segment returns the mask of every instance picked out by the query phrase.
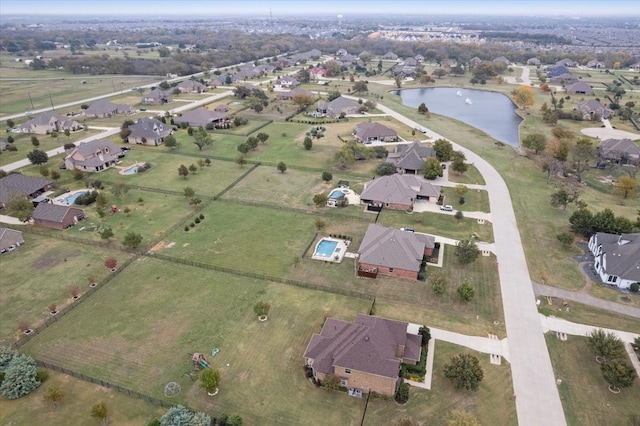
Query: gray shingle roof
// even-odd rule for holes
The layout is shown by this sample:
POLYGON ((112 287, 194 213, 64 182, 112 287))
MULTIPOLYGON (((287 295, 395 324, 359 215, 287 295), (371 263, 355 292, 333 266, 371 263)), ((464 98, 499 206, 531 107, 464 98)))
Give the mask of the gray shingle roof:
POLYGON ((33 212, 32 218, 35 220, 43 220, 61 223, 65 217, 69 212, 73 212, 73 215, 76 216, 84 213, 82 209, 70 206, 66 206, 54 204, 46 203, 39 203, 36 207, 33 212))
POLYGON ((632 140, 624 138, 626 139, 608 139, 601 141, 600 145, 600 149, 605 158, 616 158, 620 157, 622 153, 626 154, 631 158, 636 158, 636 159, 640 157, 640 148, 632 140))
POLYGON ((401 363, 401 359, 396 357, 396 350, 398 345, 405 346, 405 358, 419 359, 420 347, 415 348, 417 340, 411 335, 407 335, 407 323, 367 315, 359 314, 354 323, 328 317, 320 334, 313 335, 303 357, 313 359, 313 370, 322 373, 333 373, 333 366, 351 369, 390 378, 397 378, 401 363), (419 358, 413 358, 417 352, 419 358))
POLYGON ((417 176, 395 174, 390 176, 384 176, 367 182, 360 198, 364 201, 368 200, 378 202, 399 204, 412 205, 418 195, 428 197, 439 197, 440 193, 440 188, 417 176))
POLYGON ((370 224, 358 250, 359 256, 359 261, 363 263, 418 272, 424 255, 425 248, 434 248, 435 242, 435 237, 428 235, 403 231, 397 229, 384 227, 377 224, 370 224))
POLYGON ((427 157, 436 157, 435 151, 431 148, 424 146, 419 141, 415 141, 408 145, 397 145, 388 155, 386 161, 394 165, 399 168, 406 170, 421 170, 427 157))
POLYGON ((65 159, 69 159, 77 166, 83 165, 90 167, 97 167, 105 164, 109 162, 117 161, 117 156, 121 151, 111 140, 93 140, 91 141, 81 143, 71 150, 65 159), (79 157, 75 155, 79 153, 79 157))
POLYGON ((165 137, 172 133, 172 127, 152 117, 141 117, 135 124, 128 126, 131 131, 130 137, 135 138, 145 138, 149 140, 153 140, 165 137))
POLYGON ((177 123, 187 122, 192 126, 205 126, 209 123, 225 119, 227 118, 227 115, 216 111, 211 111, 205 108, 201 107, 184 113, 181 116, 174 119, 174 122, 177 123))
POLYGON ((133 109, 130 105, 124 104, 115 104, 105 99, 102 99, 95 102, 95 103, 85 110, 85 115, 96 115, 96 116, 108 114, 120 114, 127 113, 133 111, 133 109))
POLYGON ((17 245, 23 244, 24 240, 21 231, 0 227, 0 249, 5 249, 12 246, 17 245))
POLYGON ((596 238, 601 247, 606 260, 606 273, 610 275, 614 275, 623 279, 640 282, 640 233, 615 235, 616 234, 597 233, 596 238))
POLYGON ((321 108, 322 110, 326 110, 328 114, 334 115, 338 115, 342 112, 355 109, 359 109, 360 105, 356 102, 341 96, 333 100, 324 104, 321 108))
POLYGON ((566 91, 568 93, 578 93, 578 92, 586 94, 592 94, 594 93, 592 88, 586 82, 582 81, 579 81, 567 86, 566 91))
POLYGON ((5 203, 8 201, 10 194, 14 193, 18 194, 29 195, 39 191, 52 183, 48 180, 23 175, 16 173, 12 173, 0 179, 0 202, 5 203))
POLYGON ((364 122, 358 124, 355 129, 355 134, 360 140, 377 139, 397 137, 397 133, 396 131, 376 122, 364 122))

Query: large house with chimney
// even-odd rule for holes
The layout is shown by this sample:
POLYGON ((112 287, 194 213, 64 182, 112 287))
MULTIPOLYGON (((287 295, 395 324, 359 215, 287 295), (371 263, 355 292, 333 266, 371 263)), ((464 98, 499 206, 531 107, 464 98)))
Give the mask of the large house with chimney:
POLYGON ((157 146, 161 144, 165 138, 173 133, 173 128, 170 126, 152 117, 144 117, 139 119, 135 124, 129 126, 128 128, 131 132, 128 137, 128 142, 137 144, 157 146))
POLYGON ((64 132, 65 130, 74 131, 82 129, 82 125, 74 120, 59 115, 51 112, 43 112, 43 113, 34 118, 27 121, 20 126, 19 130, 24 133, 32 133, 44 135, 54 132, 64 132))
POLYGON ((41 195, 45 192, 49 191, 53 189, 53 183, 50 181, 45 179, 27 176, 17 173, 13 173, 1 178, 0 179, 0 208, 6 204, 13 195, 17 195, 24 196, 31 200, 41 195))
POLYGON ((436 156, 435 150, 420 143, 420 141, 415 141, 410 144, 398 144, 391 150, 387 156, 386 162, 395 166, 398 173, 403 174, 412 174, 416 175, 420 174, 427 158, 436 156))
POLYGON ((386 208, 397 210, 411 210, 418 200, 433 202, 437 202, 441 194, 440 187, 432 184, 420 176, 395 174, 388 176, 383 176, 369 181, 365 183, 365 187, 360 196, 361 202, 366 205, 368 210, 377 211, 386 208))
POLYGON ((65 167, 69 170, 81 170, 84 172, 99 172, 107 169, 116 164, 119 160, 118 156, 122 152, 111 140, 91 140, 93 141, 84 142, 67 151, 67 154, 64 160, 65 167))
POLYGON ((353 391, 368 393, 373 392, 391 396, 395 394, 400 383, 399 375, 402 363, 416 365, 420 359, 421 351, 421 335, 408 333, 408 323, 363 314, 359 314, 354 322, 327 317, 320 333, 313 334, 304 353, 304 366, 312 369, 314 378, 321 382, 332 376, 339 377, 341 385, 353 391))
POLYGON ((168 103, 172 101, 172 97, 170 93, 161 90, 156 88, 142 98, 140 103, 147 105, 160 105, 168 103))
POLYGON ((628 234, 613 234, 598 232, 590 237, 588 244, 589 249, 594 257, 594 268, 603 283, 616 286, 622 289, 628 289, 633 283, 640 282, 640 233, 628 234))
POLYGON ((97 101, 82 113, 88 118, 108 118, 114 115, 128 115, 132 114, 136 111, 132 106, 125 104, 115 104, 105 99, 102 99, 97 101))
POLYGON ((392 142, 397 141, 398 135, 396 131, 376 122, 363 122, 356 125, 354 132, 354 137, 357 142, 368 144, 374 142, 392 142))

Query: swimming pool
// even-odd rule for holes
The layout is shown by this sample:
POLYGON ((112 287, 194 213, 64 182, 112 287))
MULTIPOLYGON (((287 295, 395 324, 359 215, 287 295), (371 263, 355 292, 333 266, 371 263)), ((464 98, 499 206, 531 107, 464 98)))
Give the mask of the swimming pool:
POLYGON ((69 205, 74 204, 76 199, 83 195, 87 193, 89 191, 79 191, 67 197, 66 197, 62 200, 64 203, 69 205))
POLYGON ((138 173, 139 169, 139 165, 135 165, 133 166, 123 170, 121 173, 124 175, 129 175, 133 174, 138 173))
POLYGON ((330 193, 329 198, 332 199, 338 199, 342 197, 346 194, 348 194, 349 190, 347 189, 335 189, 330 193))
POLYGON ((314 255, 329 258, 331 258, 338 244, 338 241, 335 241, 326 239, 322 239, 318 244, 315 251, 314 255))

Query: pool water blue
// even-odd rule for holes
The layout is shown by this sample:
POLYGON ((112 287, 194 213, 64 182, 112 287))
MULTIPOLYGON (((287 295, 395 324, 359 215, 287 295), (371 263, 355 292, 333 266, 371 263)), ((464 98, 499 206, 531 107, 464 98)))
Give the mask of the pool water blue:
POLYGON ((124 175, 128 175, 137 173, 139 169, 139 165, 138 167, 137 165, 132 167, 128 169, 127 169, 122 172, 124 175))
POLYGON ((337 199, 341 198, 344 194, 341 190, 337 189, 331 192, 329 196, 330 199, 337 199))
POLYGON ((78 192, 68 197, 64 198, 65 203, 71 205, 69 204, 74 204, 76 199, 85 194, 88 191, 84 191, 82 192, 78 192))
POLYGON ((337 241, 326 240, 322 240, 318 245, 315 254, 320 256, 327 257, 331 257, 338 244, 337 241))

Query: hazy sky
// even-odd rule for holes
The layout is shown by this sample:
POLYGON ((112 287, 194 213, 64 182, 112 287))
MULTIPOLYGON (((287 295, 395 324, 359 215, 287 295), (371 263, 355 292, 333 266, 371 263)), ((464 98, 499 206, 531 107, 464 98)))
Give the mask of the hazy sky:
POLYGON ((10 14, 33 15, 53 14, 78 15, 136 15, 159 16, 184 15, 259 15, 268 16, 270 8, 274 17, 285 15, 342 14, 347 20, 349 14, 363 13, 374 14, 421 14, 426 15, 443 14, 506 15, 563 15, 576 16, 631 15, 638 16, 640 12, 638 0, 476 0, 278 0, 85 0, 0 0, 0 16, 10 14))

